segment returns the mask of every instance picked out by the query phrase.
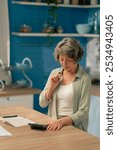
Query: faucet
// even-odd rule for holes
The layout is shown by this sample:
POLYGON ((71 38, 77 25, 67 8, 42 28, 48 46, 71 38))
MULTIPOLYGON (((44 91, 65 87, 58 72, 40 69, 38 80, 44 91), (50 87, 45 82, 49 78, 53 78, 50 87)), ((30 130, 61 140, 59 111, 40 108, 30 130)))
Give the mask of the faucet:
POLYGON ((23 59, 22 64, 26 65, 24 64, 26 64, 26 60, 29 64, 30 68, 32 68, 32 63, 30 59, 26 57, 26 58, 23 59))
MULTIPOLYGON (((27 80, 29 83, 31 88, 33 86, 33 82, 32 81, 26 74, 24 70, 22 70, 24 76, 27 80)), ((22 64, 23 64, 25 65, 26 63, 25 64, 26 60, 29 64, 30 68, 32 68, 32 63, 30 59, 26 57, 26 58, 23 59, 22 64)))

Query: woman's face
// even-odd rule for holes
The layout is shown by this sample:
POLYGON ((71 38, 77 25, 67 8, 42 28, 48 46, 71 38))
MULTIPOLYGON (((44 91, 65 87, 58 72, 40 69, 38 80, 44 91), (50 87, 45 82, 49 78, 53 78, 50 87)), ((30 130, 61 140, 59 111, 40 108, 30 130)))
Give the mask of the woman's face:
POLYGON ((75 59, 70 58, 65 55, 60 55, 59 57, 59 61, 64 70, 68 71, 68 72, 75 68, 77 63, 73 60, 75 59))

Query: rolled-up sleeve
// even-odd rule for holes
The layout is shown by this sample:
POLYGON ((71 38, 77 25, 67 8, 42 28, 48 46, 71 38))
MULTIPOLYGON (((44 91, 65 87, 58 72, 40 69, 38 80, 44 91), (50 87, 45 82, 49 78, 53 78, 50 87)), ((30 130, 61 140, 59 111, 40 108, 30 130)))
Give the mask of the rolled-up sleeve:
POLYGON ((39 105, 43 108, 49 106, 47 105, 51 102, 51 98, 50 100, 46 100, 45 93, 46 95, 46 91, 48 88, 49 82, 51 77, 54 73, 54 69, 50 74, 50 75, 45 86, 45 87, 41 93, 39 97, 39 105))

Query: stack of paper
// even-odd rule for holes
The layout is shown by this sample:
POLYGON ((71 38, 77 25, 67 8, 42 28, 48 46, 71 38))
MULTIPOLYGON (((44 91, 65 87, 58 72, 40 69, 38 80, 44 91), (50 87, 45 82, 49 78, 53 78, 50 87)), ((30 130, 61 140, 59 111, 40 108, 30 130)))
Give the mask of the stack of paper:
POLYGON ((0 127, 0 136, 11 136, 13 134, 10 133, 5 129, 1 126, 0 127))
POLYGON ((27 118, 25 118, 21 116, 17 116, 15 117, 10 117, 6 118, 8 117, 2 118, 2 121, 7 124, 11 125, 15 127, 19 127, 24 126, 29 124, 27 123, 34 123, 34 122, 27 118))

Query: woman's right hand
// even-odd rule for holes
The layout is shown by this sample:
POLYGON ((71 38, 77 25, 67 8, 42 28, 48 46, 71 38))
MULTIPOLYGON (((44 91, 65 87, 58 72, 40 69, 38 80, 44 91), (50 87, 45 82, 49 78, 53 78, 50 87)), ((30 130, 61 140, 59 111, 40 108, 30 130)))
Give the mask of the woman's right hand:
POLYGON ((57 74, 57 75, 52 76, 50 79, 49 87, 53 89, 53 90, 57 88, 55 87, 57 87, 59 83, 61 78, 61 74, 57 74))
POLYGON ((46 92, 46 100, 49 100, 51 97, 53 93, 53 92, 56 88, 60 82, 61 78, 62 75, 59 73, 58 74, 51 77, 49 83, 48 88, 46 92))

